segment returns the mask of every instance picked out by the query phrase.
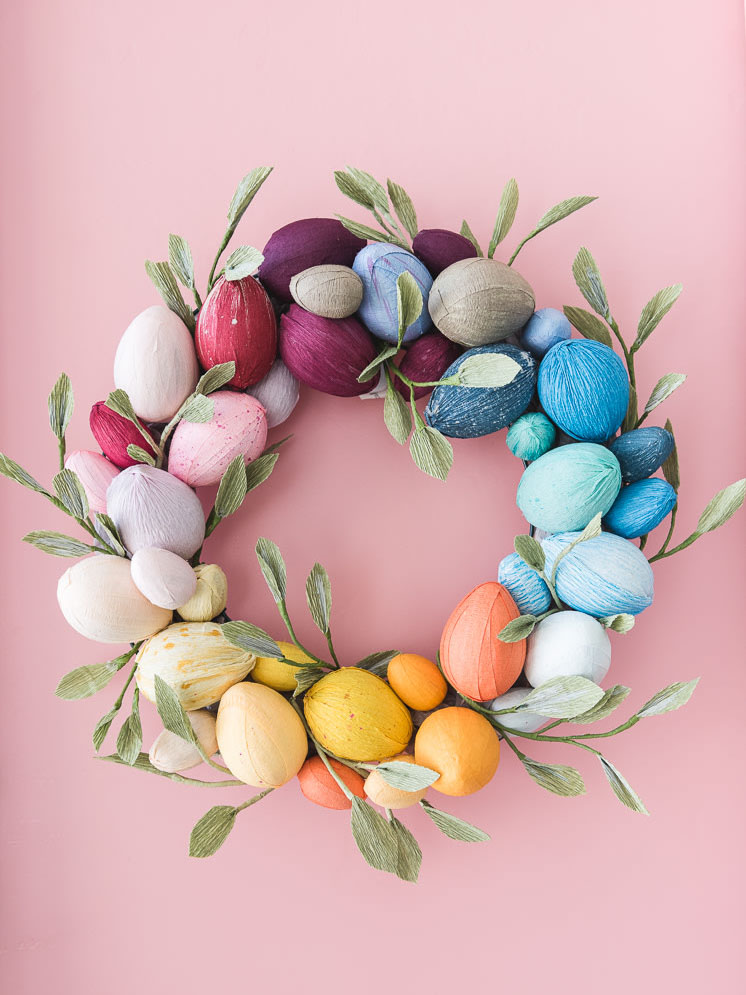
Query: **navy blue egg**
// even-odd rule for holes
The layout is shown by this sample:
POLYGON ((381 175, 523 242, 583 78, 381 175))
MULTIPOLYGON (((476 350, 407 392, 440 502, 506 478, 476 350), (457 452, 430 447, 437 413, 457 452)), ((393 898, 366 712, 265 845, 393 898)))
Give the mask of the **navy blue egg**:
POLYGON ((611 348, 599 342, 583 339, 572 339, 554 344, 541 361, 538 378, 539 397, 546 413, 558 427, 577 440, 588 442, 605 442, 618 430, 625 416, 629 400, 629 384, 627 372, 623 362, 611 348))
POLYGON ((645 426, 622 434, 608 446, 618 460, 621 468, 622 478, 625 483, 633 483, 649 477, 659 469, 672 452, 674 447, 674 436, 663 428, 645 426))
POLYGON ((660 478, 647 478, 623 487, 611 508, 605 516, 604 525, 607 530, 628 539, 636 538, 648 533, 658 526, 670 513, 677 501, 676 491, 668 482, 660 478))
POLYGON ((447 436, 455 438, 475 438, 495 432, 509 425, 525 411, 532 399, 536 383, 536 363, 529 353, 511 345, 501 343, 486 345, 468 350, 449 366, 443 375, 444 379, 456 373, 465 360, 471 356, 491 353, 507 355, 520 365, 521 370, 512 382, 502 387, 492 388, 478 388, 455 386, 439 386, 434 389, 425 412, 425 418, 428 424, 447 436))
POLYGON ((524 327, 520 335, 520 345, 538 358, 542 358, 548 350, 559 342, 570 339, 572 332, 572 327, 569 321, 563 313, 555 308, 548 307, 537 309, 524 327))

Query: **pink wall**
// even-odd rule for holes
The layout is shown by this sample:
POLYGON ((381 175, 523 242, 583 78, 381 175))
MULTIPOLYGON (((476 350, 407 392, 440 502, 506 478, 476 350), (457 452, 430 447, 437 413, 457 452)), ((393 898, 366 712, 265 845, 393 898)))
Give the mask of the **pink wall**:
MULTIPOLYGON (((615 312, 629 331, 653 291, 681 279, 685 294, 641 355, 642 394, 666 371, 688 371, 690 381, 666 406, 678 433, 683 477, 682 536, 713 492, 743 474, 744 266, 743 5, 654 0, 506 3, 292 3, 32 1, 2 13, 3 136, 0 445, 46 480, 56 456, 44 413, 47 390, 63 367, 73 378, 78 404, 70 445, 88 446, 87 410, 110 389, 113 348, 132 315, 155 301, 141 262, 163 257, 169 230, 189 236, 203 282, 234 184, 246 169, 268 161, 278 168, 241 227, 242 239, 260 246, 272 230, 293 218, 348 210, 330 175, 347 162, 396 179, 412 193, 425 226, 458 226, 464 215, 488 239, 501 185, 515 174, 523 192, 515 233, 525 232, 548 206, 573 193, 598 193, 600 201, 525 248, 520 267, 543 305, 581 304, 569 271, 576 248, 588 244, 601 267, 615 312)), ((52 695, 60 674, 107 653, 66 627, 55 605, 55 583, 65 564, 18 542, 27 530, 64 524, 40 499, 2 486, 3 631, 3 975, 14 994, 225 990, 359 992, 395 989, 591 992, 734 990, 741 960, 744 808, 742 755, 744 543, 746 516, 656 570, 657 602, 628 637, 614 639, 613 679, 631 685, 635 705, 672 680, 704 677, 689 708, 641 725, 607 748, 653 812, 648 820, 620 807, 591 758, 572 757, 588 776, 588 796, 564 801, 543 793, 507 755, 494 783, 480 795, 444 805, 490 831, 492 844, 468 847, 444 839, 417 812, 411 821, 426 853, 417 888, 370 871, 355 853, 342 816, 305 804, 295 784, 245 814, 225 848, 210 862, 186 858, 188 829, 216 797, 91 760, 90 731, 112 695, 66 704, 52 695)), ((499 436, 456 445, 456 469, 446 486, 424 478, 386 435, 379 405, 306 394, 289 426, 295 434, 272 480, 211 543, 212 554, 230 573, 232 611, 280 633, 251 551, 259 533, 273 537, 288 554, 292 605, 302 619, 302 577, 317 557, 329 568, 336 591, 336 632, 346 661, 388 644, 432 654, 446 613, 471 586, 490 577, 522 524, 513 499, 520 469, 499 436)), ((542 758, 570 761, 566 750, 547 748, 542 758)), ((145 734, 156 728, 148 705, 145 734)))

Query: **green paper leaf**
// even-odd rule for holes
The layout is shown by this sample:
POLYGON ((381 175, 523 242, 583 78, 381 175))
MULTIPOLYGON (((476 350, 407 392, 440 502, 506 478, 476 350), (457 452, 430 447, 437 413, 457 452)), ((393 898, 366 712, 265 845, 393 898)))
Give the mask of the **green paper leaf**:
POLYGON ((191 249, 186 239, 178 235, 169 234, 168 240, 169 254, 169 263, 172 271, 183 286, 190 290, 194 290, 194 267, 191 249))
POLYGON ((623 775, 603 756, 599 755, 599 760, 608 780, 616 796, 626 806, 636 812, 647 815, 649 813, 642 801, 623 775))
POLYGON ((113 521, 108 515, 101 513, 95 513, 95 528, 97 532, 106 543, 120 556, 126 556, 126 551, 120 534, 113 521))
POLYGON ((266 481, 273 471, 276 463, 279 457, 279 453, 266 453, 261 456, 246 466, 246 489, 248 493, 266 481))
POLYGON ((211 783, 201 781, 183 776, 177 773, 166 772, 154 767, 150 762, 148 753, 141 752, 132 764, 127 764, 116 754, 101 756, 97 758, 112 763, 125 766, 172 780, 177 783, 187 784, 202 783, 211 783))
POLYGON ((304 693, 324 675, 325 671, 320 668, 314 667, 303 667, 296 670, 295 674, 296 688, 293 692, 292 697, 295 698, 304 693))
POLYGON ((401 445, 405 444, 412 430, 412 419, 410 409, 405 401, 389 380, 384 402, 384 420, 387 428, 392 437, 401 445))
POLYGON ((127 454, 137 462, 151 466, 155 466, 155 460, 151 453, 136 445, 130 443, 127 447, 127 454))
POLYGON ((349 174, 359 187, 363 189, 379 212, 389 215, 390 207, 387 192, 379 181, 378 181, 370 174, 364 171, 348 165, 347 168, 349 174))
POLYGON ((626 700, 631 690, 623 685, 616 685, 604 692, 602 697, 593 707, 571 719, 574 724, 589 724, 605 718, 618 708, 626 700))
POLYGON ((538 785, 546 790, 563 797, 572 797, 584 794, 586 789, 582 776, 576 769, 569 766, 539 763, 525 756, 520 756, 521 761, 526 771, 538 785))
POLYGON ((605 318, 609 317, 609 307, 605 289, 596 263, 587 248, 581 247, 573 263, 572 271, 578 288, 596 313, 605 318))
POLYGON ((397 216, 412 240, 417 235, 418 227, 416 212, 412 200, 403 188, 388 178, 387 182, 388 194, 397 216))
POLYGON ((146 271, 151 281, 161 296, 164 302, 184 323, 191 332, 195 327, 195 320, 192 312, 185 302, 180 291, 174 274, 168 262, 154 262, 146 259, 145 265, 146 271))
POLYGON ((458 370, 459 386, 473 388, 499 388, 507 385, 514 381, 521 371, 521 365, 507 355, 487 353, 468 357, 462 363, 458 370))
POLYGON ((242 649, 257 656, 279 659, 283 657, 282 651, 276 642, 263 630, 253 624, 242 621, 231 621, 221 625, 222 633, 228 641, 242 649))
POLYGON ((399 325, 399 337, 398 346, 400 347, 407 329, 419 319, 423 309, 423 298, 422 293, 413 275, 406 270, 399 275, 396 282, 397 292, 397 309, 399 325))
POLYGON ((620 634, 624 634, 630 631, 635 626, 635 617, 627 613, 622 613, 612 616, 600 618, 597 620, 605 627, 620 634))
POLYGON ((133 694, 132 709, 131 713, 127 718, 121 728, 117 738, 117 754, 127 765, 132 766, 138 758, 142 744, 142 730, 139 712, 139 690, 136 686, 133 694))
POLYGON ((396 873, 399 878, 407 882, 416 883, 418 878, 422 860, 422 852, 413 834, 397 818, 392 815, 390 825, 396 837, 398 850, 396 873))
POLYGON ((527 535, 520 535, 515 537, 514 542, 514 547, 515 551, 524 562, 532 569, 540 574, 544 571, 545 565, 545 556, 544 551, 540 543, 534 537, 527 535))
POLYGON ((197 384, 195 390, 195 394, 201 394, 208 395, 218 390, 232 380, 235 374, 235 361, 229 361, 214 366, 208 370, 202 375, 197 384))
POLYGON ((67 512, 76 519, 85 519, 89 513, 89 505, 86 493, 76 473, 68 469, 63 469, 53 477, 53 485, 55 493, 67 512))
POLYGON ((595 315, 579 307, 563 306, 563 312, 572 325, 584 337, 601 343, 611 348, 612 342, 610 333, 606 325, 595 315))
POLYGON ((364 669, 384 678, 386 677, 388 665, 392 658, 400 654, 398 650, 389 650, 371 653, 353 665, 359 669, 364 669))
POLYGON ((244 245, 235 249, 227 259, 225 267, 225 276, 227 281, 236 281, 246 278, 258 270, 264 260, 263 254, 256 248, 244 245))
POLYGON ((731 484, 716 494, 706 507, 700 517, 695 531, 697 535, 702 535, 720 527, 728 521, 743 504, 746 496, 746 477, 731 484))
POLYGON ((239 454, 231 462, 222 476, 215 499, 215 513, 222 519, 236 512, 240 507, 247 493, 246 469, 243 455, 239 454))
MULTIPOLYGON (((120 709, 121 704, 115 704, 113 708, 102 717, 97 723, 93 731, 92 738, 94 749, 98 752, 105 739, 113 721, 120 709)), ((117 757, 117 761, 121 762, 120 758, 117 757)))
POLYGON ((374 209, 374 204, 373 200, 362 185, 345 172, 340 170, 334 172, 334 178, 337 186, 343 194, 354 202, 363 207, 370 210, 374 209))
MULTIPOLYGON (((680 484, 680 478, 678 456, 677 448, 674 436, 674 446, 672 452, 663 464, 662 469, 665 478, 678 494, 680 484)), ((673 431, 671 421, 667 420, 665 424, 665 430, 669 432, 673 435, 673 431)))
POLYGON ((234 827, 237 815, 236 807, 224 805, 212 806, 205 815, 200 818, 191 831, 189 846, 189 856, 197 858, 204 858, 213 855, 223 844, 234 827))
POLYGON ((425 473, 437 479, 446 480, 453 461, 453 452, 451 444, 440 432, 429 426, 420 425, 415 430, 410 441, 410 453, 416 465, 425 473))
POLYGON ((55 531, 42 530, 32 532, 23 537, 23 541, 48 554, 63 557, 77 557, 86 556, 93 551, 93 547, 78 540, 55 531))
POLYGON ((474 234, 466 220, 463 220, 460 231, 461 235, 469 240, 476 250, 478 257, 483 257, 484 254, 474 234))
POLYGON ((78 667, 63 676, 56 687, 55 695, 64 700, 78 700, 90 697, 108 685, 112 678, 131 658, 132 654, 128 652, 110 661, 103 663, 78 667))
POLYGON ((357 237, 374 242, 384 242, 396 244, 401 244, 399 240, 385 232, 374 229, 337 214, 335 216, 347 230, 357 237))
POLYGON ((636 352, 641 347, 663 318, 671 309, 680 295, 683 288, 681 283, 660 290, 646 305, 642 312, 638 325, 637 337, 631 348, 631 352, 636 352))
POLYGON ((257 542, 255 550, 258 561, 266 582, 276 602, 284 601, 286 597, 286 567, 281 553, 277 545, 267 538, 260 537, 257 542))
POLYGON ((376 869, 396 874, 398 863, 398 845, 397 836, 387 820, 363 800, 354 795, 352 795, 351 828, 354 840, 367 863, 376 869))
POLYGON ((257 167, 244 176, 238 185, 232 199, 228 212, 229 230, 234 230, 248 207, 272 171, 273 167, 257 167))
POLYGON ((658 692, 638 710, 637 716, 641 718, 663 714, 678 709, 687 703, 691 697, 699 681, 699 678, 686 682, 676 682, 658 692))
POLYGON ((383 362, 397 354, 399 350, 398 345, 392 345, 388 346, 384 346, 377 355, 362 371, 357 378, 358 382, 363 383, 367 382, 373 379, 378 373, 383 362))
POLYGON ((498 635, 498 639, 502 642, 509 643, 521 641, 529 636, 532 632, 539 619, 533 614, 524 614, 513 620, 505 625, 498 635))
POLYGON ((4 454, 0 454, 0 474, 13 481, 29 489, 41 494, 48 495, 47 490, 16 462, 4 454))
POLYGON ((493 258, 497 245, 504 240, 513 225, 519 201, 518 185, 515 179, 511 178, 507 182, 502 192, 499 208, 492 236, 488 250, 488 257, 493 258))
POLYGON ((638 400, 636 388, 630 384, 629 391, 629 398, 628 407, 622 427, 622 433, 627 432, 635 428, 637 421, 637 414, 638 400))
POLYGON ((165 729, 171 732, 194 747, 203 755, 203 750, 177 694, 157 673, 154 679, 157 710, 165 729))
POLYGON ((61 373, 48 397, 48 406, 50 426, 55 436, 59 439, 63 438, 72 416, 74 408, 74 398, 70 380, 66 373, 61 373))
POLYGON ((214 415, 214 404, 213 400, 202 394, 194 394, 185 402, 181 411, 181 416, 182 420, 192 423, 202 424, 210 422, 214 415))
POLYGON ((136 424, 138 420, 133 408, 128 394, 122 388, 117 388, 109 394, 106 400, 105 405, 111 410, 136 424))
POLYGON ((438 772, 423 766, 402 761, 392 760, 380 763, 375 768, 386 783, 395 788, 406 791, 417 791, 432 785, 440 776, 438 772))
POLYGON ((686 375, 677 373, 671 373, 662 376, 655 386, 644 408, 644 417, 652 411, 665 400, 687 380, 686 375))
POLYGON ((562 676, 553 678, 531 691, 517 708, 517 712, 528 711, 550 718, 565 719, 580 715, 592 708, 601 700, 604 694, 603 690, 590 680, 579 676, 562 676))
POLYGON ((594 196, 579 196, 567 199, 550 208, 541 218, 534 229, 520 242, 509 261, 509 265, 511 265, 524 245, 543 231, 574 213, 598 198, 594 196))
POLYGON ((483 842, 491 839, 487 833, 459 818, 436 808, 423 799, 419 804, 441 832, 452 839, 464 842, 483 842))
POLYGON ((306 594, 309 610, 314 622, 321 632, 325 634, 329 632, 332 600, 331 584, 327 571, 318 561, 311 570, 306 582, 306 594))

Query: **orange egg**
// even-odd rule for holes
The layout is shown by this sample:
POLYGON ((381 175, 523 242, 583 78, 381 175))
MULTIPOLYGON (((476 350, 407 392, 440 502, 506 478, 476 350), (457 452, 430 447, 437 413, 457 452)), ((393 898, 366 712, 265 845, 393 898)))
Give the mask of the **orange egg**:
POLYGON ((461 601, 449 618, 443 631, 440 646, 440 659, 444 675, 456 690, 477 701, 487 701, 502 694, 512 686, 519 675, 524 663, 526 651, 526 640, 506 644, 498 639, 498 634, 509 622, 519 617, 520 612, 507 589, 497 582, 486 582, 477 587, 461 601))
POLYGON ((435 663, 420 654, 402 653, 392 658, 388 665, 387 677, 390 685, 401 700, 412 709, 426 711, 432 710, 442 703, 447 692, 447 684, 435 663))
POLYGON ((440 776, 431 787, 445 795, 458 796, 471 794, 481 789, 492 779, 499 765, 500 747, 498 735, 488 720, 472 709, 464 707, 449 707, 434 712, 424 720, 415 737, 415 763, 439 771, 440 776))
MULTIPOLYGON (((297 776, 302 793, 310 801, 322 807, 339 810, 350 809, 351 803, 328 770, 320 756, 313 756, 306 761, 297 776)), ((331 766, 353 794, 363 799, 365 798, 364 779, 355 771, 338 761, 330 758, 331 766)))

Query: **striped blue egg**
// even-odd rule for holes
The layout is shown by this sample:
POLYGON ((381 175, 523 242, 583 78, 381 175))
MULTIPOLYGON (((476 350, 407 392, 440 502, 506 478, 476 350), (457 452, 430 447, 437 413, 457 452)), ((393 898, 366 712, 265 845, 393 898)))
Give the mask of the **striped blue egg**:
MULTIPOLYGON (((599 536, 579 544, 562 558, 557 567, 555 582, 558 597, 573 609, 599 618, 621 613, 636 615, 652 604, 654 593, 653 572, 646 558, 637 546, 619 536, 604 531, 599 536)), ((546 558, 546 571, 550 577, 558 553, 580 536, 579 532, 569 532, 548 537, 542 543, 546 558)))
POLYGON ((556 433, 554 425, 543 413, 526 413, 517 419, 510 427, 507 433, 506 442, 511 452, 520 459, 533 462, 550 449, 555 439, 556 433))
POLYGON ((596 514, 605 515, 614 503, 621 487, 621 472, 615 456, 605 447, 591 443, 573 443, 550 450, 525 469, 518 486, 517 505, 529 523, 547 533, 582 530, 596 514))
POLYGON ((647 478, 628 485, 623 488, 604 519, 604 525, 609 531, 628 539, 637 538, 650 532, 655 528, 669 515, 677 501, 676 491, 668 482, 660 478, 647 478))
POLYGON ((423 302, 420 317, 408 328, 403 341, 409 343, 431 329, 432 323, 426 303, 434 280, 421 261, 410 252, 388 243, 371 243, 357 253, 352 267, 363 283, 363 299, 357 315, 373 334, 384 341, 395 344, 398 339, 397 279, 405 270, 413 276, 422 294, 423 302))
POLYGON ((671 433, 661 427, 646 426, 624 433, 610 443, 609 447, 620 463, 622 478, 625 483, 632 483, 649 477, 659 469, 672 452, 674 447, 674 438, 671 433))
POLYGON ((541 359, 550 348, 560 342, 570 339, 572 332, 571 324, 562 312, 554 308, 547 307, 536 310, 523 329, 520 335, 520 344, 537 358, 541 359))
POLYGON ((425 418, 428 424, 447 436, 458 438, 471 438, 483 436, 502 429, 514 421, 526 410, 533 396, 536 382, 536 364, 530 354, 511 345, 500 343, 470 349, 451 364, 443 375, 442 380, 455 374, 466 359, 472 356, 488 353, 507 355, 520 365, 521 370, 512 382, 501 387, 483 388, 452 386, 439 386, 434 389, 425 411, 425 418))
POLYGON ((618 430, 624 419, 629 401, 629 382, 624 363, 610 347, 592 340, 570 339, 553 346, 541 361, 538 380, 538 393, 544 410, 556 425, 573 438, 588 442, 604 442, 618 430))
POLYGON ((551 594, 544 580, 514 552, 503 558, 498 567, 498 582, 504 586, 509 592, 522 614, 541 614, 549 608, 551 603, 551 594))

